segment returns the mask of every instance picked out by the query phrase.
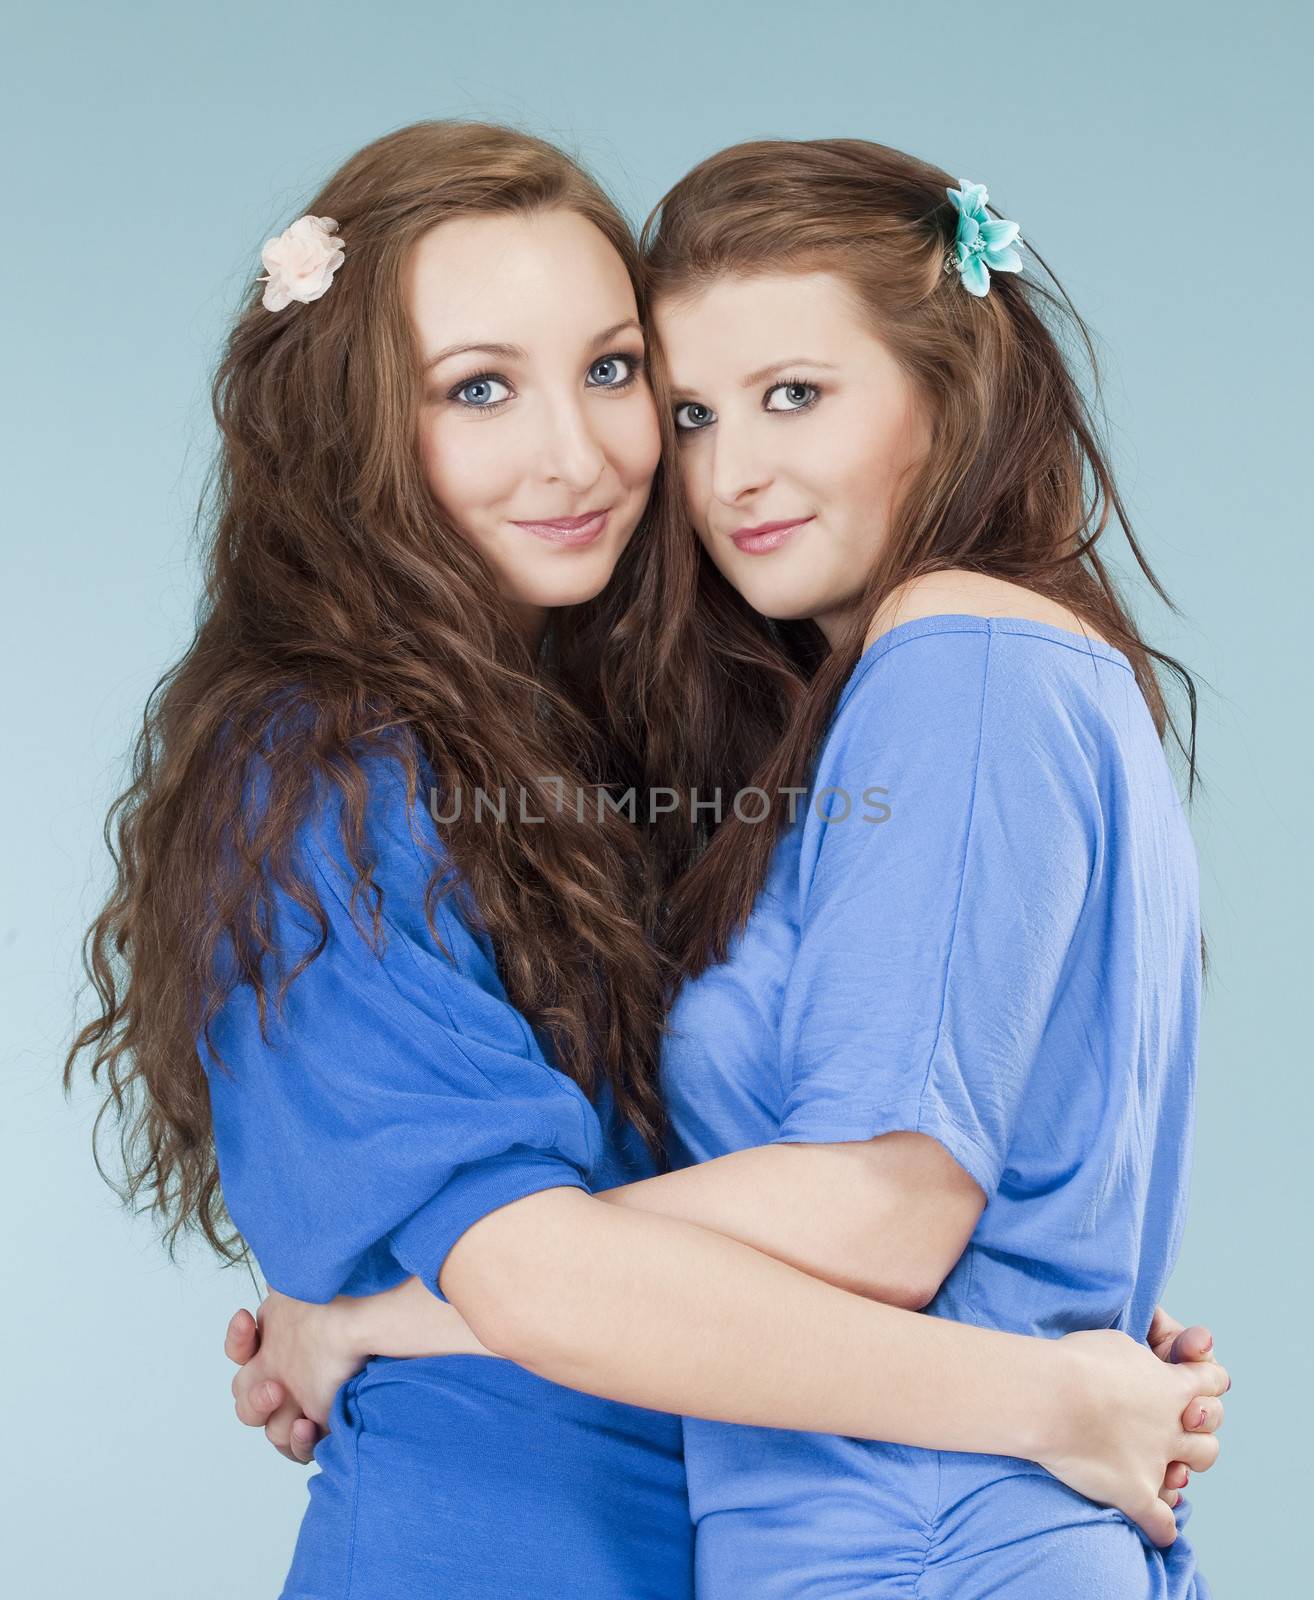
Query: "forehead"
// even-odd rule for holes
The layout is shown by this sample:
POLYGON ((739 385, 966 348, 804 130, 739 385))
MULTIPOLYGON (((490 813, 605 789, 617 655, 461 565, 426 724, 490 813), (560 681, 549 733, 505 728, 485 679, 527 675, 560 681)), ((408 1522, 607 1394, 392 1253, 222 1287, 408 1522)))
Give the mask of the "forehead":
POLYGON ((724 276, 691 296, 659 299, 654 306, 654 320, 675 374, 738 357, 768 359, 806 353, 820 360, 833 360, 858 337, 873 337, 846 283, 828 271, 724 276))
POLYGON ((468 336, 522 344, 540 322, 566 328, 578 323, 593 328, 635 316, 635 296, 624 261, 599 229, 577 213, 553 209, 528 215, 486 215, 456 218, 433 227, 416 242, 405 267, 404 289, 407 305, 426 349, 434 349, 468 336))

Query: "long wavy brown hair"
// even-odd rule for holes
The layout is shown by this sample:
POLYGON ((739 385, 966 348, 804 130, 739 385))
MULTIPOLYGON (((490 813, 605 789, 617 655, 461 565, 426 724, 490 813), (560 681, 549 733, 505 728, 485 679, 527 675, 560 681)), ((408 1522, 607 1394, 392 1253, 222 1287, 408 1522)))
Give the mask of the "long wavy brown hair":
MULTIPOLYGON (((727 275, 825 271, 842 280, 912 380, 931 421, 932 442, 924 463, 900 495, 889 536, 872 568, 849 635, 832 651, 814 622, 770 622, 748 607, 693 538, 663 547, 665 606, 645 615, 654 700, 681 708, 681 716, 656 723, 649 763, 683 793, 806 785, 837 697, 882 601, 901 583, 936 570, 961 568, 1016 582, 1069 608, 1127 654, 1161 737, 1173 731, 1157 668, 1177 674, 1189 704, 1188 794, 1195 783, 1196 692, 1186 668, 1142 639, 1096 547, 1113 519, 1154 591, 1172 607, 1137 541, 1069 357, 1083 355, 1099 390, 1091 334, 1034 248, 1027 252, 1047 275, 993 275, 988 296, 975 299, 944 266, 958 217, 945 191, 957 181, 932 164, 874 142, 835 140, 749 142, 722 151, 696 166, 659 201, 640 235, 649 303, 694 295, 727 275)), ((682 808, 657 829, 656 856, 669 888, 661 937, 685 976, 725 958, 732 937, 747 921, 783 824, 783 807, 773 806, 767 820, 755 823, 682 808)))
MULTIPOLYGON (((84 963, 99 1009, 76 1035, 63 1068, 66 1089, 81 1059, 107 1091, 95 1132, 117 1128, 121 1195, 160 1218, 170 1250, 191 1227, 231 1260, 244 1253, 222 1203, 201 1040, 235 983, 252 983, 264 1015, 273 895, 286 891, 328 927, 292 843, 323 783, 342 796, 344 844, 380 934, 380 898, 362 842, 366 787, 359 757, 382 740, 403 759, 413 799, 425 762, 453 790, 538 794, 546 822, 524 822, 515 803, 496 827, 464 805, 442 840, 493 943, 505 989, 586 1094, 609 1083, 617 1109, 659 1153, 663 1121, 654 1065, 664 983, 661 960, 644 926, 648 883, 641 831, 610 809, 551 804, 552 795, 628 782, 642 740, 630 653, 638 613, 661 603, 652 551, 676 525, 662 474, 612 585, 596 602, 557 614, 535 659, 485 562, 432 498, 416 443, 422 365, 401 287, 408 251, 426 231, 452 217, 565 208, 595 224, 624 261, 643 307, 637 250, 627 221, 583 169, 554 146, 500 126, 425 121, 381 138, 347 160, 303 209, 337 219, 348 257, 323 299, 270 314, 253 280, 212 382, 220 449, 200 507, 207 548, 204 595, 192 644, 153 689, 135 745, 131 784, 112 806, 105 830, 116 873, 110 897, 85 938, 84 963), (249 805, 250 759, 266 761, 270 803, 258 817, 249 805), (537 777, 550 774, 566 786, 543 797, 537 777)), ((429 912, 439 891, 437 865, 427 887, 429 912)))

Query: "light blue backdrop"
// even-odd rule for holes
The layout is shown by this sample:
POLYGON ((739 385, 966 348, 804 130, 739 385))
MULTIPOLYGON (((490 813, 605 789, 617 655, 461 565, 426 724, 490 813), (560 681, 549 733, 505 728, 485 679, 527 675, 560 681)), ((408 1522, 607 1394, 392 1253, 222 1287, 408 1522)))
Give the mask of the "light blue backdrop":
POLYGON ((76 947, 105 877, 98 831, 147 691, 188 637, 196 584, 187 532, 211 442, 206 374, 262 241, 297 216, 322 176, 361 143, 417 118, 448 115, 510 120, 575 147, 638 214, 695 159, 746 136, 861 135, 900 145, 982 182, 1056 269, 1106 344, 1115 459, 1148 549, 1186 615, 1176 623, 1147 608, 1150 631, 1204 676, 1201 753, 1209 789, 1195 811, 1214 970, 1206 1016, 1192 1218, 1168 1303, 1187 1319, 1208 1318, 1235 1373, 1223 1463, 1194 1489, 1193 1537, 1220 1596, 1293 1595, 1303 1583, 1310 1155, 1308 741, 1311 206, 1306 114, 1312 14, 1289 4, 936 4, 439 4, 42 4, 9 14, 0 123, 5 153, 3 303, 8 332, 3 378, 6 749, 2 922, 6 1339, 5 1573, 24 1600, 222 1600, 275 1593, 304 1498, 304 1475, 232 1420, 220 1340, 227 1315, 252 1290, 199 1255, 171 1268, 145 1222, 126 1219, 91 1171, 88 1096, 67 1107, 55 1086, 77 981, 76 947))

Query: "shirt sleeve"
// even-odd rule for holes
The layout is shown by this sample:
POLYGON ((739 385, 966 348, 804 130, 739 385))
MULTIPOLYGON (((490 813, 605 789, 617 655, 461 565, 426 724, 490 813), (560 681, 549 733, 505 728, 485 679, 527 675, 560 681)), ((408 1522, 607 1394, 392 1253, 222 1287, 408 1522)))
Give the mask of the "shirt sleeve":
MULTIPOLYGON (((199 1047, 208 1074, 221 1181, 229 1212, 275 1289, 320 1303, 340 1293, 369 1292, 415 1274, 441 1299, 437 1277, 454 1242, 480 1217, 518 1198, 553 1187, 584 1187, 600 1154, 601 1128, 593 1106, 575 1083, 548 1063, 524 1017, 506 1000, 486 940, 476 937, 448 897, 439 901, 433 919, 449 956, 434 941, 424 918, 424 889, 437 863, 414 834, 440 848, 421 793, 408 803, 403 769, 391 754, 371 752, 362 759, 368 784, 364 846, 383 896, 383 947, 371 947, 368 898, 351 909, 354 874, 341 841, 338 803, 325 799, 297 834, 297 853, 329 923, 324 948, 288 986, 280 1011, 268 1004, 263 1035, 252 987, 235 988, 210 1028, 220 1065, 202 1038, 199 1047)), ((310 914, 281 892, 274 906, 274 937, 286 971, 319 940, 310 914)))
POLYGON ((1098 849, 1098 807, 1091 757, 1057 683, 1046 679, 1038 642, 991 632, 984 618, 980 628, 915 635, 859 667, 820 753, 802 842, 799 947, 784 993, 781 1036, 784 1114, 776 1142, 845 1142, 902 1130, 925 1133, 940 1142, 990 1199, 1005 1173, 1013 1130, 1082 917, 1098 849))

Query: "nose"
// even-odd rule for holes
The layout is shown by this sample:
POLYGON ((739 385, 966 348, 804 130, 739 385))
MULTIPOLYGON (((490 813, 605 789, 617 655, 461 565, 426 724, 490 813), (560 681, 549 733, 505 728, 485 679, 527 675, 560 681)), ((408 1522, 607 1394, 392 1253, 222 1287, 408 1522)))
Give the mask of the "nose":
POLYGON ((760 455, 747 431, 727 426, 724 419, 718 419, 712 442, 711 486, 714 497, 728 506, 735 506, 748 495, 765 487, 770 481, 770 470, 760 455))
POLYGON ((546 481, 563 484, 576 493, 583 493, 597 483, 606 466, 606 454, 584 407, 573 397, 549 405, 546 423, 542 466, 546 481))

